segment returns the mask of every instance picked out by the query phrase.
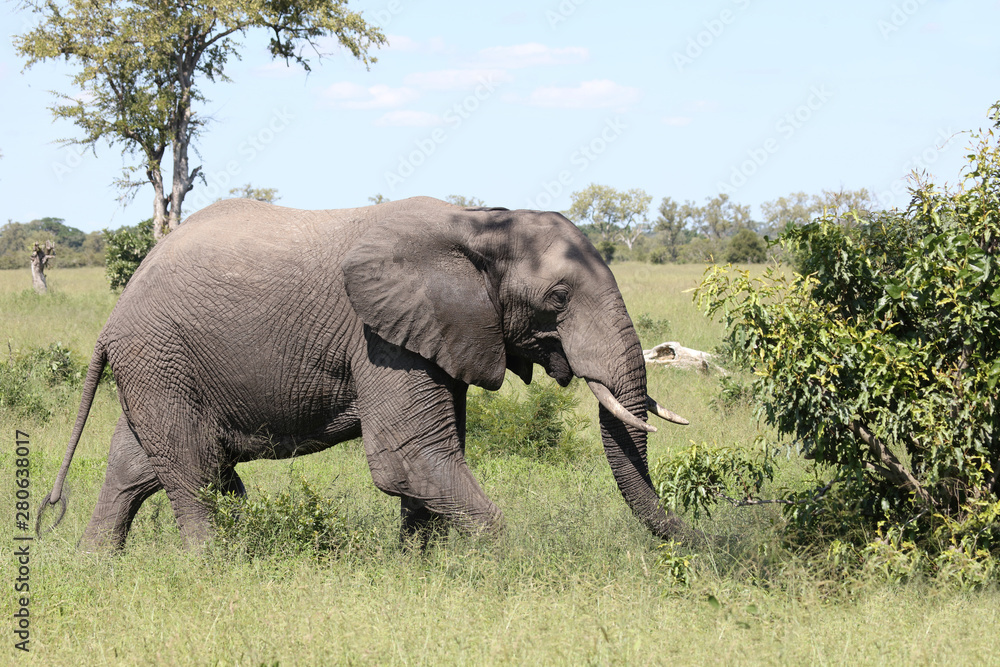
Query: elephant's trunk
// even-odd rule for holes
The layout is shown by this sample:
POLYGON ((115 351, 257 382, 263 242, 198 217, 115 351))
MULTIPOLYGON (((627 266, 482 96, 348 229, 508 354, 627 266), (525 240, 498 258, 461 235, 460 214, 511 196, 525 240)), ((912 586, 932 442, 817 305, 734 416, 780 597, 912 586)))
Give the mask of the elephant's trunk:
MULTIPOLYGON (((679 519, 667 515, 653 486, 649 472, 647 453, 647 431, 627 424, 602 405, 599 412, 602 439, 606 456, 620 491, 631 509, 655 535, 666 538, 676 535, 683 525, 679 519)), ((642 381, 638 383, 633 381, 632 385, 641 384, 640 388, 617 392, 616 398, 632 415, 641 420, 647 416, 644 369, 642 381)))
POLYGON ((628 505, 653 533, 664 538, 675 536, 684 531, 684 523, 677 518, 666 513, 655 491, 650 477, 647 456, 647 433, 656 430, 646 423, 647 407, 650 403, 646 391, 645 363, 638 337, 625 314, 625 325, 614 331, 613 342, 599 354, 589 355, 572 354, 567 348, 570 362, 576 374, 585 378, 600 403, 599 416, 604 450, 617 484, 628 505))

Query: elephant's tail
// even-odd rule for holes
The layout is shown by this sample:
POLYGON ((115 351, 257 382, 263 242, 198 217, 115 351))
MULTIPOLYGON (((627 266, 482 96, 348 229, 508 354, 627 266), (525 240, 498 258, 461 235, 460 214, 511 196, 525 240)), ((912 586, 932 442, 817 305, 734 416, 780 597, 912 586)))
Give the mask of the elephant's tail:
POLYGON ((41 525, 43 514, 50 505, 60 504, 61 508, 58 516, 46 532, 50 531, 60 523, 66 511, 67 502, 63 492, 63 486, 77 446, 88 417, 107 359, 107 350, 99 340, 95 346, 84 383, 80 405, 77 417, 67 448, 65 456, 52 490, 43 500, 38 510, 36 522, 36 534, 41 535, 41 525))

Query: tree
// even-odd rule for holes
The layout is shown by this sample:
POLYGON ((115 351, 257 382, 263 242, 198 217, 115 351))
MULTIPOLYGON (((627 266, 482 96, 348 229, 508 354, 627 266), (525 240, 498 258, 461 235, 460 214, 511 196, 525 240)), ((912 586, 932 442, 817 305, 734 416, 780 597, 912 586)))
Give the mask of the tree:
POLYGON ((256 188, 248 183, 240 187, 233 188, 228 192, 232 196, 238 198, 252 199, 269 203, 273 203, 279 199, 277 188, 256 188))
POLYGON ((817 221, 786 230, 780 242, 800 260, 795 274, 767 270, 762 278, 715 268, 699 289, 699 298, 710 314, 722 315, 727 325, 726 344, 754 370, 753 393, 761 403, 761 415, 808 454, 829 493, 801 495, 791 514, 801 522, 833 531, 858 554, 868 546, 854 541, 864 534, 884 536, 883 546, 920 550, 937 567, 1000 557, 1000 403, 996 400, 1000 375, 1000 224, 1000 144, 991 132, 977 137, 961 189, 941 192, 931 183, 917 183, 906 211, 877 212, 848 227, 831 210, 817 221))
POLYGON ((803 225, 809 223, 815 216, 817 209, 813 197, 801 191, 760 204, 766 230, 773 233, 780 233, 790 227, 803 225))
POLYGON ((14 45, 29 67, 46 60, 62 58, 81 67, 72 80, 81 94, 61 97, 64 102, 51 107, 55 117, 70 120, 82 130, 82 136, 64 141, 94 148, 99 141, 121 145, 123 154, 138 156, 139 165, 126 166, 118 184, 127 198, 146 182, 153 185, 153 230, 156 240, 181 223, 183 198, 193 187, 201 167, 190 168, 188 152, 207 121, 196 112, 196 103, 205 102, 201 82, 229 81, 224 71, 230 58, 239 54, 236 38, 255 28, 265 28, 270 35, 269 53, 310 69, 310 62, 304 55, 307 46, 321 59, 320 39, 331 36, 367 66, 376 61, 367 51, 386 42, 382 33, 347 8, 347 0, 304 0, 294 3, 277 0, 244 0, 234 3, 214 0, 193 4, 180 4, 166 0, 24 0, 40 21, 37 27, 14 38, 14 45), (172 164, 168 193, 162 170, 168 148, 172 164), (144 178, 133 178, 138 171, 144 178))
POLYGON ((767 260, 767 246, 763 239, 755 232, 744 227, 732 237, 726 250, 725 261, 729 263, 761 263, 767 260))
POLYGON ((591 184, 584 190, 572 193, 571 207, 564 214, 579 225, 591 225, 600 236, 600 240, 609 242, 622 241, 631 250, 636 239, 646 231, 648 211, 652 198, 641 189, 635 188, 625 191, 620 191, 608 186, 591 184))
POLYGON ((449 195, 444 199, 448 202, 457 206, 468 208, 475 208, 482 207, 485 205, 484 201, 475 197, 466 198, 465 196, 459 195, 449 195))
POLYGON ((658 209, 659 215, 656 220, 654 228, 659 234, 667 250, 668 260, 675 263, 678 259, 678 252, 682 237, 690 224, 696 207, 693 203, 689 201, 681 205, 669 197, 664 197, 658 209))
POLYGON ((878 204, 876 199, 867 189, 863 188, 854 191, 841 188, 837 190, 823 190, 821 194, 814 196, 814 205, 817 213, 831 217, 845 219, 849 221, 854 219, 848 215, 853 212, 863 217, 867 216, 878 209, 878 204))
POLYGON ((743 228, 752 228, 754 224, 751 219, 749 206, 737 204, 729 199, 729 194, 721 193, 714 197, 707 198, 705 205, 692 210, 695 228, 712 240, 719 240, 733 236, 737 231, 743 228))
POLYGON ((861 217, 867 217, 878 209, 877 201, 867 189, 852 190, 823 190, 821 194, 809 195, 804 192, 798 192, 763 203, 761 208, 766 228, 769 232, 780 233, 789 227, 803 225, 820 216, 827 216, 840 219, 848 224, 853 224, 854 218, 851 213, 857 213, 861 217))
POLYGON ((368 197, 368 201, 375 205, 376 205, 392 201, 380 193, 377 193, 373 196, 368 197))

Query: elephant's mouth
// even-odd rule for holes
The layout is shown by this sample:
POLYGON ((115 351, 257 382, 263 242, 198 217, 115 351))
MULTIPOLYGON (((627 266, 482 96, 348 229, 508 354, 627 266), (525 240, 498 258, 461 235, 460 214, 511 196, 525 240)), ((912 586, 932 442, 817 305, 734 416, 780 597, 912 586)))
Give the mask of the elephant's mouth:
POLYGON ((561 349, 550 351, 547 362, 543 365, 548 375, 554 379, 561 386, 566 388, 574 376, 567 359, 561 349))

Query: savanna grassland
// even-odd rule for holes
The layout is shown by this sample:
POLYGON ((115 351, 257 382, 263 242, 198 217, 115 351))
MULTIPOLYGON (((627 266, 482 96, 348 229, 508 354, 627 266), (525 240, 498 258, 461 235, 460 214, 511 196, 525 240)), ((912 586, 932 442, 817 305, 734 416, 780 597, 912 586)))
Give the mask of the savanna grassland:
MULTIPOLYGON (((623 503, 601 452, 594 397, 575 382, 583 450, 569 463, 546 463, 515 456, 469 454, 478 478, 506 515, 507 533, 498 541, 483 541, 453 533, 424 553, 399 546, 397 501, 374 488, 358 441, 305 458, 240 464, 250 498, 297 489, 302 480, 322 494, 343 521, 345 548, 320 556, 281 548, 251 558, 214 545, 201 555, 184 552, 164 494, 146 501, 124 552, 118 555, 82 553, 75 547, 97 499, 110 437, 119 409, 112 385, 101 386, 69 476, 69 512, 55 532, 30 545, 30 653, 16 652, 11 627, 15 604, 14 453, 16 428, 30 434, 32 512, 55 478, 77 410, 79 386, 70 381, 46 386, 32 412, 5 407, 0 415, 0 505, 5 513, 0 532, 3 626, 0 662, 55 665, 498 664, 1000 664, 1000 596, 996 590, 963 591, 928 582, 891 583, 877 577, 840 579, 827 567, 781 544, 781 513, 772 506, 719 510, 698 525, 723 539, 693 549, 675 548, 670 558, 623 503)), ((28 270, 0 271, 0 331, 7 358, 58 343, 82 366, 115 300, 99 268, 52 270, 47 297, 31 294, 28 270)), ((695 309, 691 293, 704 267, 623 263, 613 266, 645 347, 670 339, 706 351, 718 344, 722 332, 695 309)), ((688 441, 748 445, 760 432, 749 407, 713 408, 717 377, 650 367, 650 394, 693 423, 684 429, 661 422, 650 440, 650 462, 688 441)), ((793 486, 802 472, 791 459, 774 484, 793 486)), ((502 391, 521 392, 513 380, 502 391)))

